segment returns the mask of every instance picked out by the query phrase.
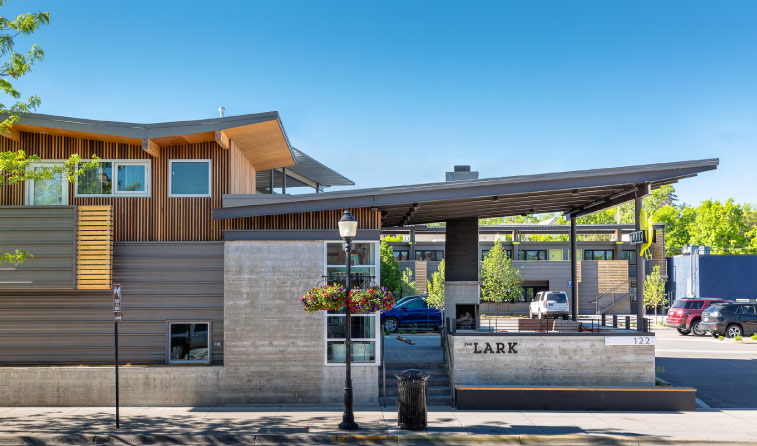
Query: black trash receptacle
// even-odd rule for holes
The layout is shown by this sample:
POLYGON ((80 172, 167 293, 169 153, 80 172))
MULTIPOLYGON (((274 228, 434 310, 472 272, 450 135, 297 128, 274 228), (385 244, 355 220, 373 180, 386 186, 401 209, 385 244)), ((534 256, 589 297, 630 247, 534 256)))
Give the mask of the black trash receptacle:
POLYGON ((427 424, 427 386, 428 374, 418 370, 411 369, 403 371, 395 375, 398 381, 398 424, 400 428, 410 430, 421 430, 426 428, 427 424))

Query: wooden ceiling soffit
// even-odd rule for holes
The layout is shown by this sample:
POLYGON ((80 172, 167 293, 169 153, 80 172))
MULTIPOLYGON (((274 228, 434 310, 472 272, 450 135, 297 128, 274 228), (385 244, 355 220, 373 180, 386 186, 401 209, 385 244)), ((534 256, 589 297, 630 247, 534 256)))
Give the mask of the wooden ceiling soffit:
POLYGON ((0 129, 0 136, 10 139, 16 142, 20 142, 20 133, 17 129, 13 128, 8 128, 10 129, 0 129))
POLYGON ((234 142, 236 146, 249 161, 256 171, 262 171, 295 165, 294 157, 282 128, 277 120, 263 122, 224 130, 220 133, 234 142))
POLYGON ((156 143, 153 139, 144 139, 142 143, 142 149, 146 152, 152 156, 157 158, 160 157, 160 150, 161 146, 156 143))

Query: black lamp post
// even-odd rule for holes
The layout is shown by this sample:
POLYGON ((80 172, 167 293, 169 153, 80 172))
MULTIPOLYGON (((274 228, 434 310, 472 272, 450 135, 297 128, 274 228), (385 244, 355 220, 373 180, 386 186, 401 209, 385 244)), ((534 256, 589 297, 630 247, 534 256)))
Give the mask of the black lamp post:
MULTIPOLYGON (((348 300, 346 315, 346 338, 345 342, 346 358, 346 369, 344 393, 344 408, 343 419, 339 426, 340 429, 347 430, 355 430, 359 428, 358 424, 354 421, 353 404, 353 394, 351 374, 351 313, 348 300)), ((351 289, 351 257, 352 241, 356 235, 358 223, 347 208, 343 214, 338 224, 340 235, 344 241, 344 249, 346 256, 346 288, 348 295, 351 289)))

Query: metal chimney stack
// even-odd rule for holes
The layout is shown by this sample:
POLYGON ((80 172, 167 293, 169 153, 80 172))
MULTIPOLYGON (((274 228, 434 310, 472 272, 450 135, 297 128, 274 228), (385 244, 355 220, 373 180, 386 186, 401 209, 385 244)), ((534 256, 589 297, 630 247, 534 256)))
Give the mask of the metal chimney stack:
POLYGON ((478 179, 478 171, 471 171, 469 165, 456 165, 453 172, 446 172, 446 181, 450 181, 473 180, 478 179))
POLYGON ((224 117, 225 107, 221 106, 219 108, 218 106, 219 117, 222 118, 224 117))

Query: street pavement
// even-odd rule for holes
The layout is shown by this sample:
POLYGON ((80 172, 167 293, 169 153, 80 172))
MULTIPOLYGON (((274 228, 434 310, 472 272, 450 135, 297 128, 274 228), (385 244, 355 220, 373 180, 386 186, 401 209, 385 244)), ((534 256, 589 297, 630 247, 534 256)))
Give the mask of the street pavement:
POLYGON ((656 350, 656 361, 657 375, 672 384, 678 386, 693 387, 697 389, 697 397, 712 408, 757 408, 757 343, 748 343, 729 340, 720 341, 709 335, 702 337, 691 335, 681 337, 675 329, 665 328, 654 328, 657 339, 656 350))
POLYGON ((177 408, 155 407, 130 407, 121 409, 121 430, 114 429, 114 408, 71 407, 67 408, 0 408, 0 445, 113 444, 338 444, 559 444, 563 445, 612 444, 656 445, 661 444, 701 444, 715 441, 719 444, 753 444, 757 436, 757 410, 702 410, 687 413, 667 412, 524 412, 502 411, 459 411, 448 408, 431 408, 428 415, 428 429, 418 432, 404 431, 397 427, 396 408, 356 407, 356 420, 362 428, 357 432, 344 432, 337 429, 343 410, 338 406, 246 406, 242 407, 197 407, 177 408))

